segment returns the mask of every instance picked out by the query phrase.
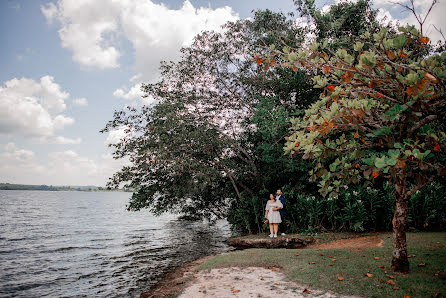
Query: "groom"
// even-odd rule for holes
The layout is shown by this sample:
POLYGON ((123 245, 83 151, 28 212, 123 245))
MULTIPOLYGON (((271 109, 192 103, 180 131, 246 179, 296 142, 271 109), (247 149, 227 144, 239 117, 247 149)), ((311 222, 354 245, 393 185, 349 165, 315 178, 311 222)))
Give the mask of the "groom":
MULTIPOLYGON (((284 222, 285 205, 286 201, 285 197, 282 195, 282 191, 281 188, 278 188, 276 194, 276 200, 279 200, 282 204, 283 206, 284 207, 279 210, 280 213, 283 226, 283 227, 285 227, 284 222)), ((286 234, 282 232, 281 236, 282 235, 283 236, 286 234)), ((284 228, 282 230, 284 231, 284 228)))

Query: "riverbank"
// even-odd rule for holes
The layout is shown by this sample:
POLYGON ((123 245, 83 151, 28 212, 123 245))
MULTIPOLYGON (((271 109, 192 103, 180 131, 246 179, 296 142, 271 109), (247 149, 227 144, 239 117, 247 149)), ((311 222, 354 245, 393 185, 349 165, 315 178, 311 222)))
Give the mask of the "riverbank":
POLYGON ((438 293, 446 294, 446 233, 408 233, 408 250, 411 257, 411 272, 407 274, 393 273, 390 268, 392 245, 392 233, 383 233, 375 235, 346 239, 345 235, 329 234, 319 238, 324 242, 306 249, 251 249, 231 252, 201 259, 184 267, 178 268, 169 282, 169 274, 162 282, 164 289, 173 289, 166 295, 155 288, 151 292, 161 295, 141 297, 175 297, 183 293, 183 297, 194 297, 219 295, 239 297, 248 297, 263 290, 263 297, 282 295, 305 296, 322 295, 328 297, 335 295, 375 297, 402 297, 406 295, 413 297, 429 297, 438 293), (325 241, 331 238, 338 239, 334 241, 325 241))

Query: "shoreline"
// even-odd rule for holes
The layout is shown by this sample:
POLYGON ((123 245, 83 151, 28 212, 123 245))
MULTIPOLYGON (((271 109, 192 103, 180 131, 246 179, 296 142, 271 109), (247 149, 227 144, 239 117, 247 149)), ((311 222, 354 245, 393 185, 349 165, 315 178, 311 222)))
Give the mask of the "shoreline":
MULTIPOLYGON (((194 269, 209 259, 223 254, 225 253, 218 253, 199 258, 181 265, 166 273, 164 275, 154 286, 140 294, 140 298, 170 297, 176 297, 181 293, 189 286, 189 282, 194 278, 194 269)), ((326 245, 330 243, 332 244, 346 241, 347 247, 349 240, 347 239, 340 239, 331 241, 327 243, 320 243, 316 239, 316 242, 297 249, 320 249, 319 246, 324 249, 331 248, 326 245)), ((249 249, 251 248, 239 249, 236 248, 234 251, 249 249)), ((382 246, 382 238, 379 242, 378 246, 382 246)), ((231 239, 229 237, 226 242, 231 239)), ((366 248, 370 246, 366 244, 366 248)), ((374 238, 377 236, 370 236, 374 238)), ((353 237, 354 240, 357 237, 353 237)), ((280 249, 286 249, 285 247, 280 249)), ((265 238, 267 240, 271 239, 265 238)))
POLYGON ((152 287, 146 291, 140 294, 140 298, 170 297, 175 296, 183 291, 187 286, 188 281, 193 278, 192 270, 203 263, 210 258, 221 254, 214 254, 208 256, 202 257, 190 262, 188 262, 164 274, 164 276, 152 287))

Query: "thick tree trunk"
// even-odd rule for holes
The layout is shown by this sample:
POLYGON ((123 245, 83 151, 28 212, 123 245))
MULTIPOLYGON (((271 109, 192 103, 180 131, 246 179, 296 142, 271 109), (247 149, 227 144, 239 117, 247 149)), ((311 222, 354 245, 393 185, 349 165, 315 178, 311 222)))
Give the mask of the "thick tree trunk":
POLYGON ((407 255, 406 234, 406 228, 405 226, 407 213, 408 203, 405 196, 397 193, 395 194, 396 200, 396 204, 394 217, 392 221, 393 227, 393 250, 392 267, 393 271, 398 272, 409 272, 409 263, 407 255))

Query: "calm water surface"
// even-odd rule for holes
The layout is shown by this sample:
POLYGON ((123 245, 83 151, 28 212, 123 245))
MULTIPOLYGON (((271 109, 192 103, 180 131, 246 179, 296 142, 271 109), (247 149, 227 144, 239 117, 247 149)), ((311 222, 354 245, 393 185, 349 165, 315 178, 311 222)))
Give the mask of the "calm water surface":
POLYGON ((77 297, 82 296, 95 297, 112 296, 137 296, 155 284, 164 273, 184 263, 203 256, 224 251, 229 249, 222 241, 231 235, 226 221, 222 221, 213 226, 203 223, 181 221, 172 216, 155 217, 146 211, 130 212, 124 210, 131 193, 81 192, 0 191, 0 297, 61 296, 77 297))

